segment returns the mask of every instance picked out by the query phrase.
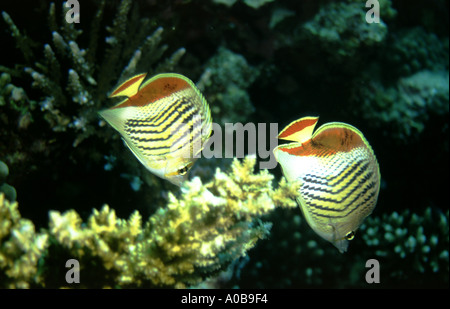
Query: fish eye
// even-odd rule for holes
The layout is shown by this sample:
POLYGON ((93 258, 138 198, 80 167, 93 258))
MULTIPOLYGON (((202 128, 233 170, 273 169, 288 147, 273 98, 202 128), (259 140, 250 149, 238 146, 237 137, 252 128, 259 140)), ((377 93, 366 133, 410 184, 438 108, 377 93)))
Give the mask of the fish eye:
POLYGON ((186 166, 178 170, 178 174, 181 175, 182 175, 186 174, 188 170, 188 166, 186 166))
POLYGON ((353 231, 351 231, 345 235, 345 239, 348 240, 352 240, 354 237, 355 236, 355 232, 353 231))
POLYGON ((189 162, 188 164, 178 170, 177 173, 179 175, 185 175, 189 170, 192 167, 193 163, 194 162, 189 162))

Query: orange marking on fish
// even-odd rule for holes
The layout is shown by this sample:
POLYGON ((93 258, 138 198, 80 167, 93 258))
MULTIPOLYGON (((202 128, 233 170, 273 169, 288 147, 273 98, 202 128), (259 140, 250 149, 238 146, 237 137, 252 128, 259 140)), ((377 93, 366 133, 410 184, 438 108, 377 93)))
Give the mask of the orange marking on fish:
POLYGON ((144 73, 135 76, 129 79, 119 86, 109 97, 122 96, 129 96, 129 94, 127 91, 127 89, 131 87, 133 84, 138 83, 140 84, 136 86, 138 86, 141 84, 146 75, 146 73, 144 73))
POLYGON ((141 86, 136 94, 130 97, 122 103, 112 108, 120 108, 132 106, 144 106, 151 103, 155 102, 166 97, 172 96, 175 93, 184 89, 191 87, 185 80, 179 78, 171 77, 159 77, 153 80, 152 79, 145 83, 141 86))
POLYGON ((283 139, 304 129, 307 127, 314 125, 317 123, 317 119, 311 119, 313 118, 309 119, 298 121, 290 125, 287 129, 283 131, 279 134, 278 138, 283 139))
POLYGON ((322 157, 332 155, 341 152, 349 152, 355 148, 364 146, 364 142, 358 134, 346 128, 334 127, 319 131, 318 134, 314 134, 312 138, 301 145, 296 147, 286 147, 280 146, 279 149, 292 155, 301 156, 313 156, 322 157))

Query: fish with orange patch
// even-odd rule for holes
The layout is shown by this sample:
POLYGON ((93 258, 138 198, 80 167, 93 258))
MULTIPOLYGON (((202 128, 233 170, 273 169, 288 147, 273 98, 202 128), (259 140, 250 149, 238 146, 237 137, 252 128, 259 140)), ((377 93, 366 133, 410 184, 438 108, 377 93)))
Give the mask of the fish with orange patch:
POLYGON ((147 74, 139 74, 122 83, 109 97, 126 97, 123 101, 116 105, 99 113, 111 126, 119 132, 128 147, 138 159, 150 172, 179 186, 187 179, 188 172, 199 156, 212 131, 212 120, 209 106, 202 94, 191 80, 182 75, 173 73, 166 73, 157 75, 143 82, 147 74))
POLYGON ((317 234, 334 245, 341 253, 346 251, 350 240, 354 237, 357 230, 365 218, 371 214, 376 205, 380 187, 380 170, 376 157, 370 145, 361 132, 353 126, 339 122, 326 123, 314 132, 319 117, 305 117, 290 123, 277 137, 292 142, 277 146, 274 150, 275 159, 280 163, 284 175, 289 182, 299 182, 299 194, 297 201, 307 222, 317 234))

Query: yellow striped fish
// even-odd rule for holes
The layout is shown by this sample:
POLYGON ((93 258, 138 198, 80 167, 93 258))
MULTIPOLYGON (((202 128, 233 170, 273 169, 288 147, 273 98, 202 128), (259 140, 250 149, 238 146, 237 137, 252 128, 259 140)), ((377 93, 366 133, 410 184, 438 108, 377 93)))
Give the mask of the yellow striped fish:
POLYGON ((114 128, 121 134, 126 144, 143 165, 154 174, 179 186, 186 180, 188 172, 199 155, 211 133, 212 127, 211 113, 208 104, 193 82, 183 75, 171 73, 157 75, 144 82, 146 74, 140 74, 129 79, 119 86, 109 97, 123 96, 127 98, 115 106, 100 112, 101 116, 114 128))
POLYGON ((372 149, 367 141, 359 130, 348 124, 336 122, 324 124, 313 134, 318 117, 305 117, 291 123, 278 135, 279 139, 293 141, 292 143, 280 145, 274 149, 275 159, 280 163, 284 175, 288 181, 299 181, 300 186, 297 201, 310 227, 320 236, 334 245, 341 253, 347 250, 349 240, 353 239, 355 232, 364 220, 374 209, 377 201, 380 185, 380 174, 378 162, 372 149))

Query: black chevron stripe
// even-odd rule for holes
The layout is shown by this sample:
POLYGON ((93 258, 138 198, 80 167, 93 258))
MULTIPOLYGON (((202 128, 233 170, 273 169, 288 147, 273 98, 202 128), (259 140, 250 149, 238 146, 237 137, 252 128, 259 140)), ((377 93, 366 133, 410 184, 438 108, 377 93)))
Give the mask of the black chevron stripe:
POLYGON ((327 211, 335 211, 335 209, 330 209, 326 207, 320 207, 322 206, 317 207, 312 205, 308 203, 308 206, 310 206, 310 212, 319 217, 330 218, 344 218, 355 211, 356 210, 362 208, 360 207, 365 207, 370 209, 371 207, 375 202, 376 191, 374 190, 365 198, 356 205, 349 211, 345 214, 340 215, 336 214, 330 215, 332 214, 326 214, 322 212, 317 212, 317 209, 327 211))
POLYGON ((376 193, 376 186, 375 182, 371 181, 361 188, 362 192, 355 197, 352 201, 348 202, 345 207, 340 209, 332 208, 320 205, 315 201, 306 201, 311 211, 321 216, 330 216, 323 213, 317 212, 313 210, 315 210, 339 213, 345 212, 343 211, 348 210, 346 214, 337 217, 344 217, 351 213, 360 207, 368 201, 372 200, 376 193), (367 192, 370 194, 363 199, 367 192), (353 205, 355 206, 352 208, 348 208, 353 205))
MULTIPOLYGON (((310 178, 303 180, 308 183, 301 187, 307 190, 309 189, 315 191, 319 191, 330 194, 334 195, 339 194, 343 191, 347 189, 356 179, 361 177, 363 173, 365 173, 369 167, 370 162, 368 162, 362 166, 357 172, 352 168, 354 174, 350 180, 346 181, 344 177, 341 182, 345 182, 345 186, 342 186, 339 190, 335 191, 326 188, 318 187, 309 184, 318 184, 324 185, 328 187, 335 187, 328 182, 321 182, 314 180, 310 178)), ((373 172, 369 172, 369 174, 365 176, 359 181, 358 185, 360 185, 362 180, 369 178, 373 175, 373 172)), ((319 178, 327 180, 324 176, 319 178)), ((346 178, 350 176, 347 172, 346 178)))
MULTIPOLYGON (((350 196, 357 190, 361 189, 361 186, 365 184, 369 180, 373 177, 373 171, 369 171, 364 177, 359 177, 358 183, 354 186, 352 190, 350 191, 343 197, 338 200, 330 197, 323 197, 323 195, 317 195, 314 193, 318 191, 322 193, 326 193, 330 195, 336 195, 340 193, 349 187, 357 178, 353 177, 351 182, 346 182, 342 189, 335 192, 331 191, 328 189, 318 187, 314 187, 306 185, 303 185, 301 189, 303 194, 308 197, 312 200, 316 200, 324 202, 336 203, 337 204, 344 203, 346 199, 350 196), (307 191, 302 191, 305 190, 314 190, 315 192, 307 191)), ((361 173, 358 175, 361 176, 361 173)))

